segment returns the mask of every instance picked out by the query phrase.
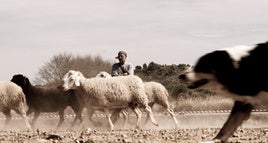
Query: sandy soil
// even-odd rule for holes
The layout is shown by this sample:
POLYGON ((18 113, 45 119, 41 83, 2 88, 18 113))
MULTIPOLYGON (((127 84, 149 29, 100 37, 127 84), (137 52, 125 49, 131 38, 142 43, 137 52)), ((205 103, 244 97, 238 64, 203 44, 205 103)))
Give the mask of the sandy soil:
MULTIPOLYGON (((64 124, 60 129, 56 129, 58 118, 49 119, 51 118, 40 118, 37 122, 35 131, 26 131, 23 120, 19 119, 13 119, 7 127, 3 127, 4 121, 1 117, 0 122, 0 143, 18 142, 33 143, 37 142, 50 143, 71 143, 75 142, 84 143, 102 143, 109 142, 118 143, 122 142, 157 143, 163 142, 190 143, 195 143, 212 139, 216 135, 228 116, 228 114, 215 113, 213 114, 181 114, 176 116, 180 122, 181 126, 179 129, 175 129, 173 121, 168 115, 158 114, 154 115, 159 123, 159 127, 155 127, 150 123, 141 127, 144 129, 138 130, 134 129, 135 120, 135 116, 131 117, 127 128, 123 129, 121 125, 122 120, 120 120, 115 125, 116 129, 114 131, 110 131, 107 127, 107 120, 103 117, 94 117, 95 120, 100 122, 104 125, 101 127, 94 127, 87 121, 82 125, 77 125, 70 129, 70 124, 74 117, 67 117, 64 124)), ((229 140, 230 142, 243 143, 264 143, 268 142, 268 118, 267 113, 253 113, 250 119, 241 126, 229 140)))

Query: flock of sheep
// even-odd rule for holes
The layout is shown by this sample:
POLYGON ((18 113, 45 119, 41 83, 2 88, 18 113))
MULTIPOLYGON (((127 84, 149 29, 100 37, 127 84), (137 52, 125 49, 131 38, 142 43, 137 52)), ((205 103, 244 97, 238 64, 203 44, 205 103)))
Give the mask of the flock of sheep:
POLYGON ((61 126, 64 120, 64 111, 69 105, 76 115, 74 120, 71 125, 72 127, 78 119, 82 124, 82 112, 85 107, 87 110, 88 118, 94 125, 98 125, 92 118, 96 110, 102 111, 107 118, 111 129, 114 130, 114 124, 118 119, 120 113, 123 114, 124 120, 124 125, 126 125, 128 118, 128 108, 133 110, 137 117, 136 128, 141 128, 141 119, 142 113, 140 108, 144 108, 147 114, 146 122, 150 120, 154 125, 158 126, 158 123, 155 119, 152 111, 152 107, 154 104, 158 104, 164 107, 174 120, 175 127, 179 127, 179 123, 172 109, 169 104, 168 99, 169 94, 165 87, 161 84, 156 82, 143 82, 141 78, 135 75, 112 77, 106 72, 100 72, 96 77, 88 78, 84 77, 82 73, 78 71, 70 70, 63 76, 63 85, 56 87, 35 86, 31 84, 28 78, 20 74, 14 75, 10 81, 0 82, 0 109, 6 117, 5 127, 11 119, 11 115, 10 111, 13 110, 22 116, 25 121, 27 129, 34 129, 36 121, 42 112, 58 112, 60 118, 57 127, 61 126), (34 116, 30 123, 29 122, 27 116, 34 112, 34 116))

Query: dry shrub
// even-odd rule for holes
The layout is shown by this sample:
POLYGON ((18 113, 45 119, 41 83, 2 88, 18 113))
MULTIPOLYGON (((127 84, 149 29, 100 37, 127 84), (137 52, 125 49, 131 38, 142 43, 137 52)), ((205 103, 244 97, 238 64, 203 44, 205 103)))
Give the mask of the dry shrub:
POLYGON ((189 98, 181 97, 177 98, 175 102, 173 101, 172 105, 173 105, 175 111, 205 111, 224 110, 229 110, 231 109, 233 105, 233 101, 231 99, 220 97, 222 96, 208 96, 206 97, 199 97, 189 98))

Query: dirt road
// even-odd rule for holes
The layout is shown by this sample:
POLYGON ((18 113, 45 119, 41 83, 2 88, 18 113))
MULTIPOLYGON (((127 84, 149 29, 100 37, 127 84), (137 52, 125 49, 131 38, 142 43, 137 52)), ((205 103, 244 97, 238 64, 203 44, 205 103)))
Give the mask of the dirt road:
MULTIPOLYGON (((4 120, 0 120, 1 124, 0 137, 0 143, 17 142, 26 142, 31 143, 38 142, 51 143, 49 142, 68 143, 77 142, 81 143, 86 142, 94 142, 98 143, 111 142, 115 143, 118 142, 130 142, 149 143, 147 142, 156 143, 164 142, 185 143, 195 143, 212 139, 217 133, 228 116, 226 113, 216 113, 212 114, 178 114, 177 116, 181 125, 179 129, 175 129, 173 121, 169 116, 161 114, 156 114, 155 117, 159 123, 159 127, 155 127, 150 123, 146 125, 140 130, 133 129, 135 123, 135 119, 134 115, 131 119, 127 128, 123 130, 121 124, 122 120, 120 119, 118 123, 114 126, 117 128, 113 131, 107 129, 106 118, 94 116, 94 120, 102 122, 103 126, 101 127, 93 127, 87 120, 82 127, 80 124, 70 129, 70 124, 73 119, 72 117, 66 118, 63 127, 57 130, 55 129, 58 119, 57 117, 53 118, 47 118, 43 115, 44 118, 40 118, 37 122, 35 131, 27 131, 23 122, 21 119, 13 119, 8 127, 4 129, 4 120)), ((268 142, 268 114, 264 112, 252 113, 251 118, 242 125, 229 140, 230 142, 253 143, 264 143, 268 142)))

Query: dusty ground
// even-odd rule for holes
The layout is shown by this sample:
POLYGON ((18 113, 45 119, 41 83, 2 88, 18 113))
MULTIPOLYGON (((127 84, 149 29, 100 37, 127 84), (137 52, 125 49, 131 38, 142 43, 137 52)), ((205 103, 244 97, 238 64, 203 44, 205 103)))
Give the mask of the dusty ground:
MULTIPOLYGON (((147 142, 156 143, 164 142, 189 143, 195 143, 212 139, 217 133, 229 114, 213 113, 215 114, 184 114, 176 115, 181 125, 179 129, 174 129, 174 124, 170 117, 166 115, 160 114, 154 115, 159 123, 160 127, 155 127, 149 123, 150 124, 144 125, 142 130, 137 130, 133 129, 135 122, 135 117, 131 118, 129 125, 126 129, 122 129, 120 122, 123 120, 121 120, 115 125, 116 129, 113 131, 108 130, 106 127, 107 120, 103 117, 94 117, 95 120, 102 122, 104 127, 93 127, 89 122, 85 122, 83 126, 77 125, 70 129, 70 122, 74 119, 71 117, 66 118, 63 127, 57 130, 55 129, 58 119, 56 118, 52 119, 44 118, 40 118, 37 122, 35 131, 26 131, 24 123, 21 119, 13 119, 9 125, 4 130, 4 120, 0 120, 0 143, 19 142, 33 143, 38 142, 50 143, 54 142, 63 143, 70 143, 77 142, 82 143, 87 142, 89 143, 94 142, 99 143, 114 142, 112 143, 121 142, 130 142, 149 143, 147 142)), ((253 113, 250 119, 241 126, 229 140, 230 142, 241 143, 268 143, 268 113, 253 113)))

